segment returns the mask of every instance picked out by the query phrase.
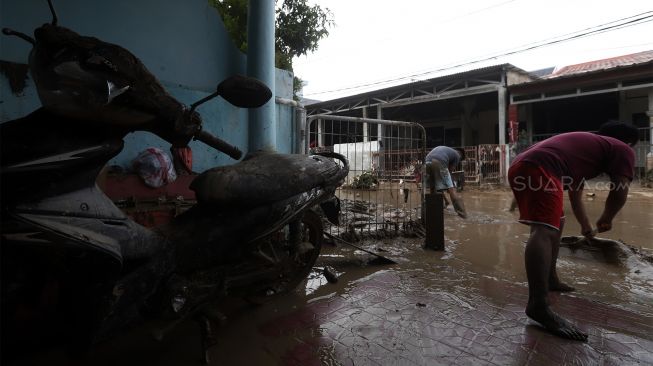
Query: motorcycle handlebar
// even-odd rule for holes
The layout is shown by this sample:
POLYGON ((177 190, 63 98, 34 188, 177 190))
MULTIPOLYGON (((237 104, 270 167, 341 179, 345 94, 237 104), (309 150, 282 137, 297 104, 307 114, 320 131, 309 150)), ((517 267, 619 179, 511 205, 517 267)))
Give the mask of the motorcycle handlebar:
POLYGON ((240 159, 242 156, 242 152, 236 147, 222 140, 203 130, 201 130, 195 137, 195 139, 200 141, 226 154, 236 160, 240 159))

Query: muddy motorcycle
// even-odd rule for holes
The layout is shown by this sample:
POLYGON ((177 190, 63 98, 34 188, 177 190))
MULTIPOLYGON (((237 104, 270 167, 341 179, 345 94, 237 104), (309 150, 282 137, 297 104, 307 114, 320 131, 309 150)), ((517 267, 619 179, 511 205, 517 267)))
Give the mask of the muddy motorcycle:
POLYGON ((318 256, 322 241, 322 217, 315 212, 318 206, 331 221, 336 221, 339 208, 334 193, 348 173, 347 160, 340 154, 299 155, 258 152, 235 164, 211 169, 198 175, 191 184, 198 203, 163 226, 148 230, 127 217, 96 185, 96 178, 106 163, 123 149, 123 138, 132 131, 150 131, 177 147, 184 147, 194 138, 237 159, 242 153, 235 147, 203 130, 201 118, 195 108, 218 95, 237 107, 254 108, 268 102, 272 92, 258 80, 239 76, 231 77, 219 84, 217 91, 187 108, 170 95, 133 54, 121 47, 77 34, 57 25, 54 9, 52 22, 34 30, 35 38, 5 28, 4 34, 15 35, 33 44, 29 64, 43 107, 26 116, 0 125, 2 200, 1 254, 2 266, 2 339, 3 359, 19 356, 55 339, 64 340, 72 354, 85 352, 95 340, 106 338, 136 321, 155 320, 158 339, 180 322, 191 317, 201 324, 204 354, 215 341, 212 329, 221 317, 212 306, 226 296, 243 296, 255 302, 293 290, 308 274, 318 256))

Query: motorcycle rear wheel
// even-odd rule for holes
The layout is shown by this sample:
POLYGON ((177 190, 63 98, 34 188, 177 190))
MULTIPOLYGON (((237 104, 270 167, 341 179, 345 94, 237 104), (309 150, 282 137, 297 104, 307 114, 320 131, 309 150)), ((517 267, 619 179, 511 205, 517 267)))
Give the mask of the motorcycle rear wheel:
MULTIPOLYGON (((264 289, 259 290, 245 297, 246 300, 255 304, 262 304, 267 302, 280 295, 286 294, 296 289, 298 285, 304 281, 308 276, 319 256, 323 241, 323 230, 322 219, 318 214, 311 210, 307 210, 304 214, 300 224, 300 240, 305 246, 302 251, 296 251, 297 248, 286 248, 280 252, 283 254, 279 260, 278 264, 281 268, 278 278, 267 283, 264 289), (307 247, 305 243, 311 243, 307 247)), ((272 257, 279 257, 279 247, 284 247, 283 239, 282 241, 275 241, 274 246, 269 248, 261 245, 259 249, 272 257)))

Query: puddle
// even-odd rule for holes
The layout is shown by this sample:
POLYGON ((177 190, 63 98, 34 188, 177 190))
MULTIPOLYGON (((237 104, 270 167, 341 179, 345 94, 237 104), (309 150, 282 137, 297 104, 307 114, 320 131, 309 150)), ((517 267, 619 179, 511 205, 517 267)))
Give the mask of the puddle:
MULTIPOLYGON (((519 212, 509 212, 512 194, 506 190, 484 191, 467 190, 462 193, 469 213, 469 219, 460 219, 452 209, 445 210, 445 225, 446 247, 444 252, 424 252, 421 248, 421 239, 393 238, 370 241, 365 244, 356 243, 400 263, 395 267, 397 271, 430 271, 437 277, 436 261, 450 261, 446 264, 473 278, 487 276, 514 284, 526 285, 523 251, 529 235, 529 227, 516 222, 519 212)), ((576 295, 638 311, 653 312, 650 306, 653 301, 653 264, 644 260, 644 255, 637 255, 627 248, 633 248, 644 253, 653 253, 653 241, 649 240, 653 233, 653 196, 631 191, 631 196, 625 206, 613 221, 613 231, 601 233, 601 237, 625 243, 603 253, 603 257, 597 257, 596 252, 584 250, 573 250, 563 245, 560 250, 558 264, 559 274, 564 281, 577 288, 576 295)), ((325 256, 321 259, 338 269, 342 268, 351 277, 365 276, 379 269, 359 266, 365 263, 365 254, 354 252, 340 245, 336 252, 345 253, 345 257, 334 261, 325 256)), ((586 210, 591 220, 596 220, 601 214, 607 192, 595 191, 585 197, 586 210)), ((571 236, 578 235, 580 229, 565 199, 565 210, 567 222, 562 235, 571 236)), ((500 301, 501 294, 495 294, 500 301)))

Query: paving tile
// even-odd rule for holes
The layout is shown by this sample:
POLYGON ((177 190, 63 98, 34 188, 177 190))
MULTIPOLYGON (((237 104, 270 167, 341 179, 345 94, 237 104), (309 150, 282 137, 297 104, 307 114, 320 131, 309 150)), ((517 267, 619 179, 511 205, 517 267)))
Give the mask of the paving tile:
POLYGON ((437 279, 429 278, 427 287, 420 285, 427 273, 417 273, 413 276, 405 273, 395 274, 388 271, 361 281, 352 288, 349 295, 316 301, 306 306, 311 311, 299 310, 288 317, 279 317, 273 331, 262 327, 266 336, 290 334, 293 327, 313 326, 318 329, 302 348, 294 349, 288 364, 304 360, 309 364, 315 360, 307 354, 321 347, 336 358, 340 365, 549 365, 620 365, 653 364, 653 321, 649 317, 607 304, 594 302, 575 295, 556 295, 552 297, 553 309, 590 333, 588 343, 565 340, 550 334, 525 315, 524 308, 528 296, 526 286, 488 278, 478 280, 491 291, 500 291, 506 294, 505 299, 488 298, 483 292, 456 277, 460 273, 444 270, 437 279))

